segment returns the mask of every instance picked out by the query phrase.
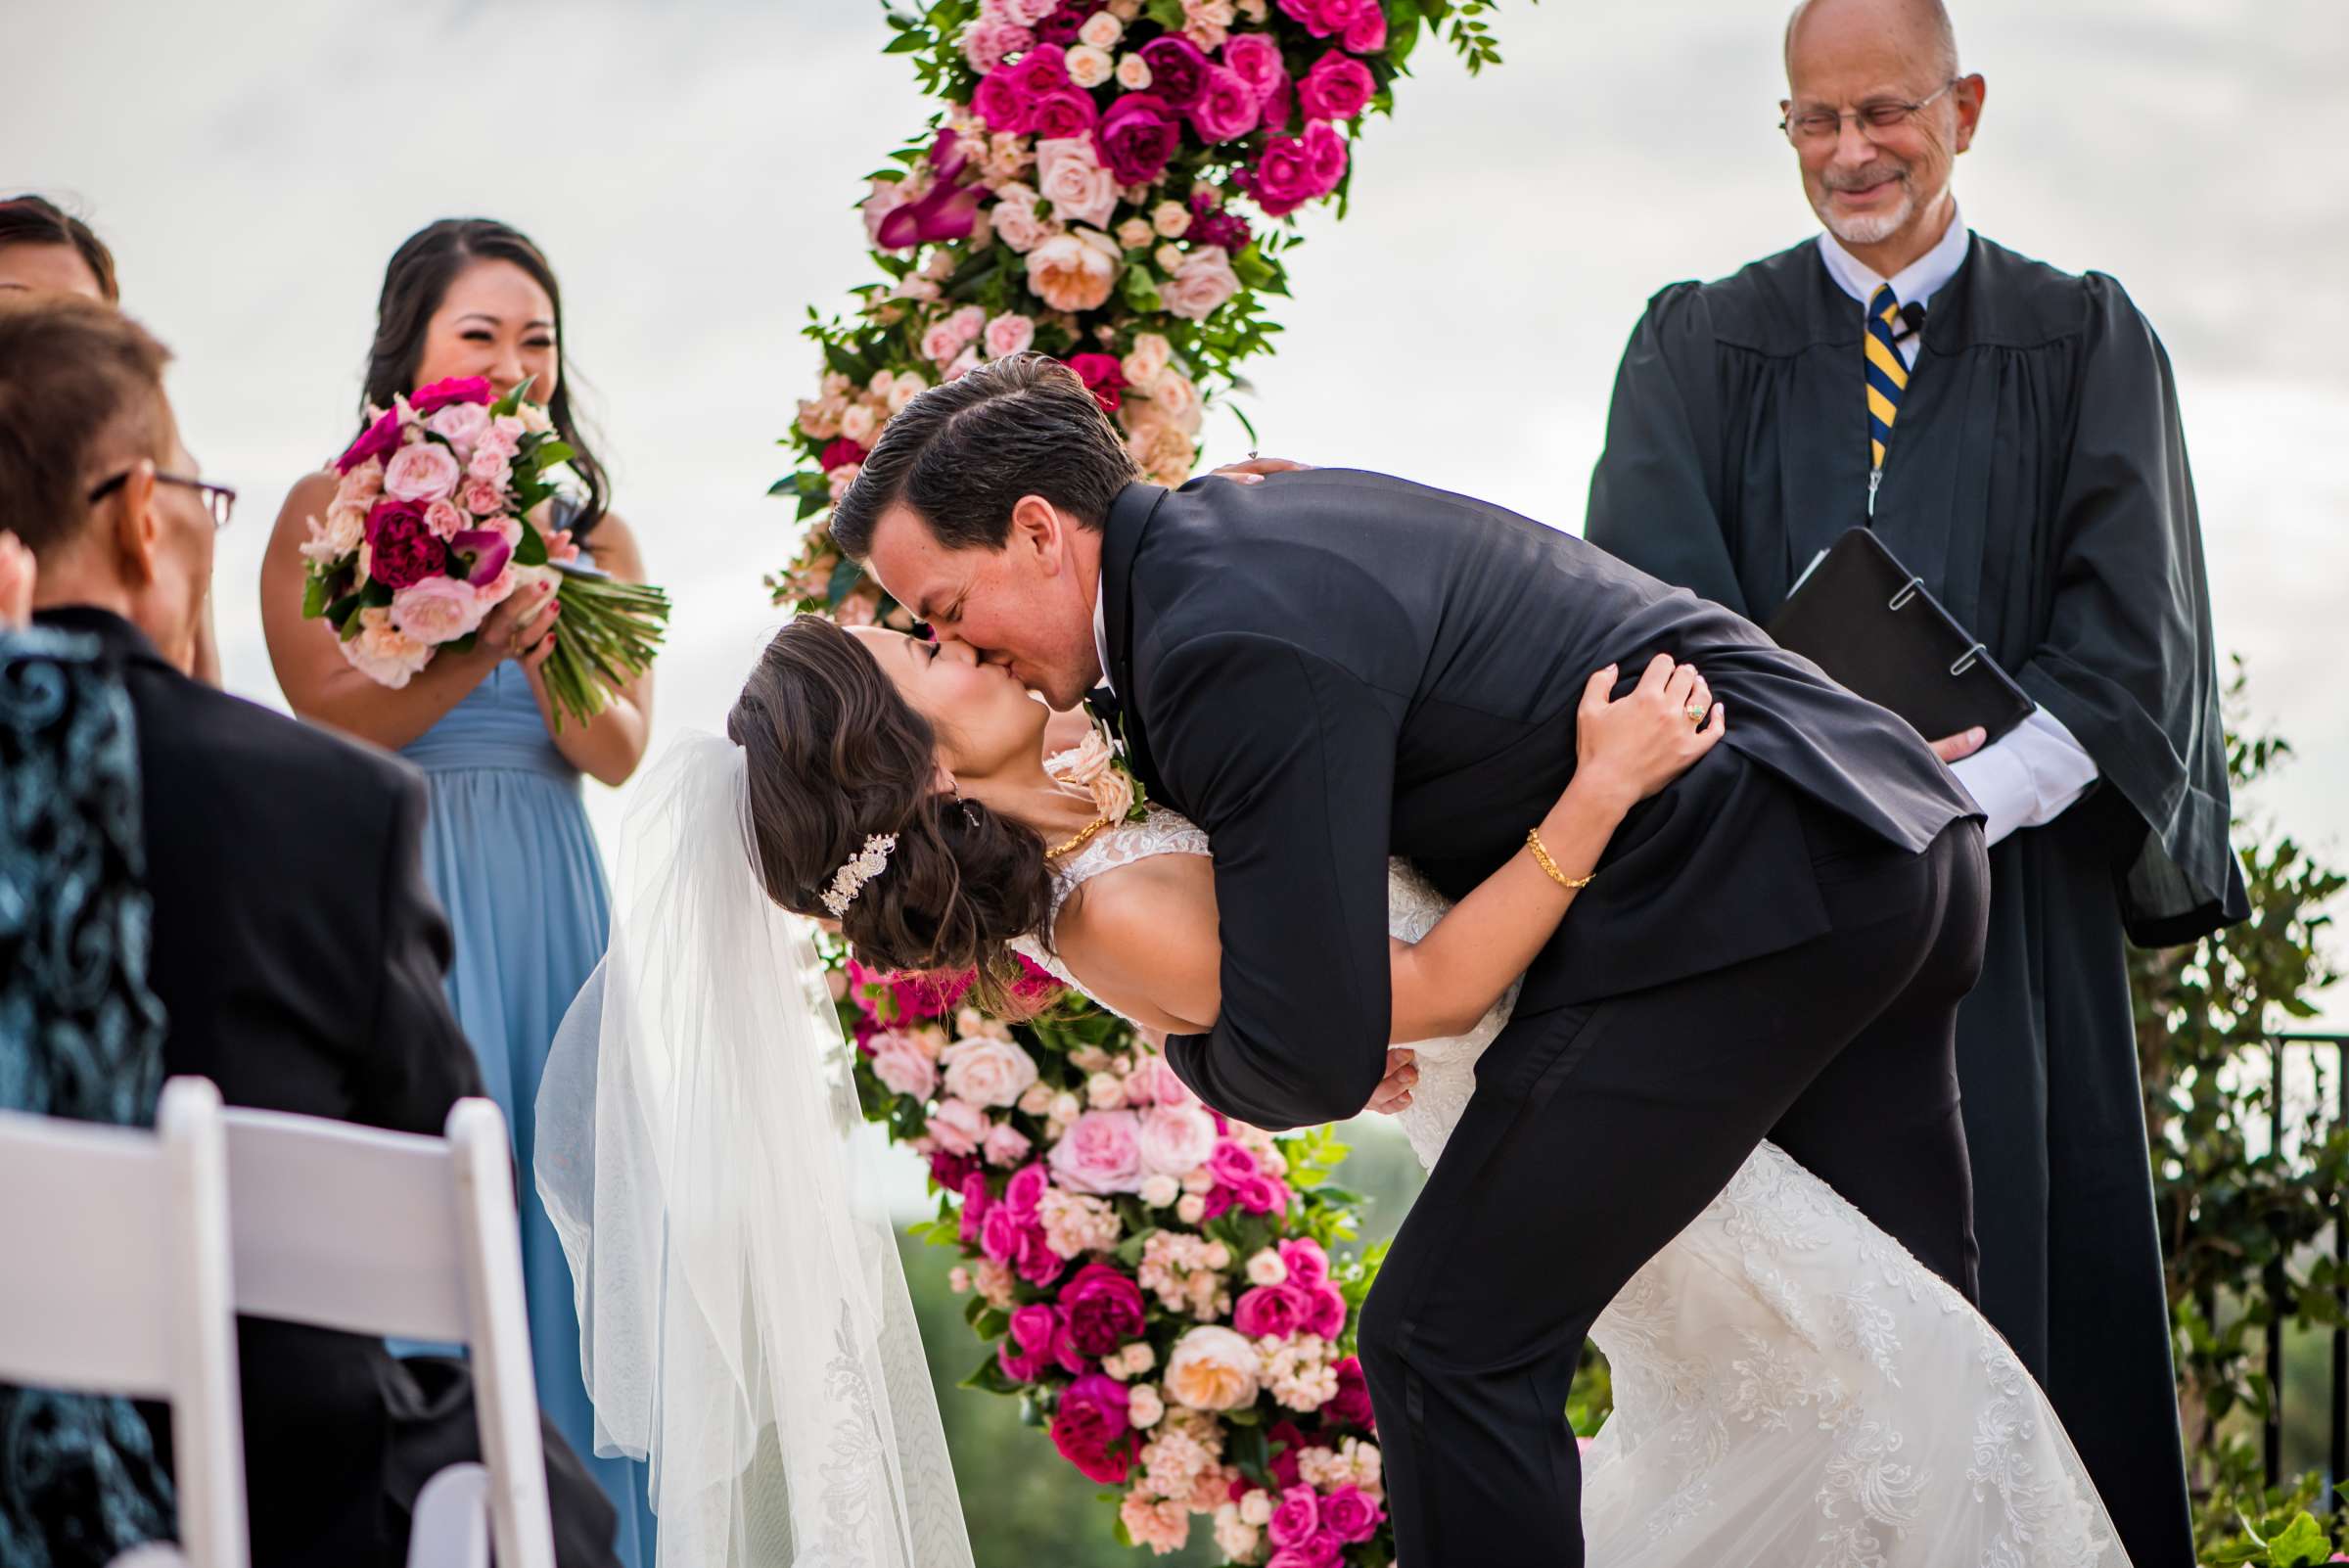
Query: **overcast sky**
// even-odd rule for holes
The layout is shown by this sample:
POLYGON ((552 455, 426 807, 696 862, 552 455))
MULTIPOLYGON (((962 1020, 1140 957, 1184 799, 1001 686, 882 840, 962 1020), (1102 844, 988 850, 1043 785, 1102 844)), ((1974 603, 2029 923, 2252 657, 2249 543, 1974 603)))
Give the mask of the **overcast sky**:
MULTIPOLYGON (((282 707, 258 629, 257 559, 284 490, 346 438, 382 266, 400 239, 437 216, 483 213, 516 223, 550 253, 567 290, 567 375, 586 382, 625 513, 678 605, 656 728, 717 727, 755 649, 777 622, 759 579, 790 552, 790 512, 762 495, 784 456, 772 445, 817 370, 798 325, 870 273, 852 205, 864 176, 927 113, 867 0, 412 4, 0 0, 16 65, 0 108, 0 191, 44 190, 89 215, 117 252, 126 304, 179 351, 172 388, 192 448, 246 497, 219 558, 220 622, 231 687, 282 707)), ((1259 369, 1249 409, 1268 452, 1401 471, 1578 529, 1616 357, 1645 297, 1668 280, 1717 276, 1812 231, 1773 107, 1780 91, 1778 0, 1555 1, 1501 10, 1506 65, 1473 81, 1445 50, 1423 46, 1394 120, 1374 123, 1358 152, 1350 218, 1308 217, 1279 356, 1259 369)), ((1989 76, 1988 114, 1957 186, 1967 222, 2024 254, 2119 277, 2175 355, 2203 516, 2221 647, 2249 659, 2257 710, 2291 737, 2303 759, 2259 804, 2291 830, 2349 861, 2349 214, 2337 151, 2349 144, 2349 7, 2338 0, 1958 0, 1963 63, 1989 76)), ((1251 444, 1226 415, 1210 422, 1211 463, 1251 444)), ((609 837, 622 800, 590 784, 591 807, 609 837)))

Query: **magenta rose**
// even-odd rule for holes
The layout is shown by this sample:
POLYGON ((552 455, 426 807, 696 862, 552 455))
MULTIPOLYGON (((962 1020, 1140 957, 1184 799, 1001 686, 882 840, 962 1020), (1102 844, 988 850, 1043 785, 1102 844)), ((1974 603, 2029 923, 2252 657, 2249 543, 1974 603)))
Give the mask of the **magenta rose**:
POLYGON ((1285 131, 1293 116, 1295 101, 1294 86, 1291 78, 1283 76, 1273 89, 1264 100, 1259 129, 1276 132, 1285 131))
POLYGON ((1343 1558, 1334 1537, 1326 1532, 1319 1532, 1310 1540, 1296 1546, 1282 1548, 1267 1559, 1266 1568, 1342 1568, 1343 1558))
POLYGON ((1349 1357, 1336 1363, 1337 1393, 1323 1407, 1321 1413, 1326 1420, 1353 1426, 1374 1433, 1376 1429, 1375 1413, 1359 1358, 1349 1357))
POLYGON ((1199 47, 1178 33, 1165 33, 1143 45, 1138 53, 1149 69, 1151 89, 1176 109, 1189 108, 1202 89, 1209 68, 1209 61, 1199 47))
POLYGON ((1061 1333, 1059 1314, 1050 1305, 1033 1304, 1017 1308, 1011 1314, 1010 1331, 998 1351, 998 1361, 1007 1375, 1020 1382, 1035 1382, 1048 1366, 1055 1364, 1054 1346, 1061 1333))
POLYGON ((1341 1292, 1334 1286, 1324 1284, 1305 1293, 1308 1307, 1302 1324, 1305 1331, 1334 1343, 1343 1333, 1347 1315, 1347 1305, 1341 1292))
POLYGON ((1086 352, 1071 354, 1066 362, 1075 371, 1105 412, 1114 412, 1120 407, 1121 393, 1128 384, 1118 357, 1109 353, 1086 352))
POLYGON ((1122 1111, 1090 1111, 1082 1113, 1048 1153, 1047 1160, 1061 1186, 1077 1192, 1097 1195, 1135 1192, 1141 1182, 1137 1115, 1122 1111))
POLYGON ((1290 1194, 1284 1183, 1271 1176, 1260 1175, 1245 1178, 1233 1187, 1234 1200, 1243 1211, 1251 1215, 1264 1216, 1285 1211, 1290 1194))
POLYGON ((1039 139, 1072 138, 1086 135, 1098 121, 1098 112, 1091 95, 1072 86, 1067 86, 1039 95, 1030 104, 1030 118, 1035 135, 1039 139))
POLYGON ((1314 37, 1325 37, 1336 29, 1322 16, 1326 0, 1278 0, 1280 10, 1292 19, 1303 24, 1314 37))
POLYGON ((1085 1266, 1062 1287, 1058 1300, 1067 1316, 1071 1341, 1078 1352, 1094 1360, 1108 1355, 1142 1335, 1145 1325, 1144 1300, 1137 1284, 1116 1267, 1096 1262, 1085 1266))
POLYGON ((1108 167, 1121 185, 1148 185, 1159 179, 1179 143, 1180 129, 1166 101, 1153 94, 1129 93, 1115 100, 1093 132, 1100 162, 1108 167))
POLYGON ((400 424, 396 412, 387 412, 378 418, 335 462, 338 473, 346 474, 371 458, 387 456, 396 451, 401 443, 400 424))
POLYGON ((1008 72, 1010 84, 1032 108, 1037 100, 1057 89, 1070 86, 1071 82, 1066 64, 1066 51, 1058 45, 1040 44, 1022 55, 1015 63, 998 69, 1008 72))
POLYGON ((1358 54, 1381 53, 1388 43, 1388 23, 1382 6, 1374 3, 1366 6, 1343 27, 1342 36, 1344 47, 1358 54))
POLYGON ((1278 1247, 1278 1253, 1284 1267, 1286 1281, 1306 1290, 1327 1283, 1329 1276, 1328 1255, 1318 1242, 1307 1237, 1282 1241, 1278 1247))
POLYGON ((999 1263, 1016 1264, 1023 1258, 1030 1237, 1036 1228, 1032 1222, 1023 1221, 1005 1206, 999 1204, 984 1213, 977 1229, 977 1243, 985 1255, 999 1263))
POLYGON ((1232 1321, 1238 1332, 1252 1339, 1270 1336, 1286 1340, 1298 1333, 1307 1316, 1308 1299, 1304 1293, 1285 1283, 1253 1288, 1243 1294, 1235 1305, 1232 1321))
POLYGON ((1334 49, 1324 54, 1311 69, 1298 85, 1298 103, 1308 119, 1351 120, 1363 113, 1375 91, 1375 81, 1367 66, 1334 49))
POLYGON ((1346 173, 1349 158, 1346 140, 1328 123, 1318 119, 1308 123, 1302 137, 1304 149, 1315 185, 1315 196, 1325 196, 1335 191, 1346 173))
POLYGON ((929 1161, 933 1180, 943 1189, 959 1191, 968 1176, 981 1169, 979 1162, 969 1155, 956 1154, 944 1148, 934 1148, 929 1161))
POLYGON ((1277 1547, 1297 1547, 1309 1543, 1320 1526, 1319 1497, 1311 1486, 1297 1484, 1285 1489, 1266 1528, 1267 1537, 1277 1547))
POLYGON ((1246 82, 1261 104, 1286 77, 1286 69, 1277 42, 1267 32, 1240 32, 1230 36, 1221 49, 1222 65, 1246 82))
POLYGON ((1193 125, 1202 140, 1212 144, 1233 139, 1255 130, 1262 114, 1262 97, 1239 74, 1221 65, 1207 68, 1200 88, 1187 109, 1193 125))
POLYGON ((1008 134, 1025 134, 1032 129, 1032 103, 1013 82, 1011 66, 999 66, 981 79, 973 100, 973 108, 991 132, 1008 134))
POLYGON ((827 473, 838 467, 861 464, 869 454, 868 449, 859 443, 843 437, 834 439, 824 446, 818 460, 820 468, 827 473))
POLYGON ((1384 1516, 1381 1505, 1354 1485, 1349 1484, 1330 1494, 1320 1504, 1321 1521, 1324 1527, 1342 1543, 1355 1544, 1370 1540, 1384 1516))
POLYGON ((1101 1485, 1120 1485, 1128 1478, 1132 1449, 1128 1388, 1115 1380, 1097 1372, 1079 1377, 1063 1394, 1050 1428, 1051 1438, 1060 1454, 1089 1479, 1101 1485))
POLYGON ((1221 1139, 1217 1144, 1208 1161, 1209 1170, 1219 1182, 1235 1186, 1242 1180, 1259 1173, 1260 1167, 1256 1156, 1245 1147, 1230 1139, 1221 1139))
POLYGON ((427 415, 452 403, 470 403, 488 404, 494 400, 491 385, 487 379, 479 377, 443 379, 418 390, 408 401, 418 415, 427 415))
POLYGON ((1031 1356, 1019 1350, 1013 1340, 1007 1338, 998 1344, 996 1356, 998 1364, 1006 1376, 1015 1383, 1033 1383, 1039 1380, 1047 1364, 1045 1359, 1031 1356))
POLYGON ((1054 11, 1035 23, 1036 36, 1040 40, 1065 46, 1077 42, 1083 23, 1104 7, 1105 0, 1065 0, 1054 11))
POLYGON ((451 574, 473 586, 479 587, 494 582, 505 570, 514 552, 514 547, 503 532, 493 530, 465 530, 457 532, 447 542, 451 574))
POLYGON ((1021 1278, 1039 1288, 1050 1286, 1065 1270, 1068 1262, 1051 1250, 1041 1228, 1028 1230, 1023 1238, 1021 1253, 1016 1267, 1021 1278))
POLYGON ((1272 138, 1266 146, 1254 169, 1246 176, 1247 187, 1267 215, 1279 218, 1324 194, 1317 184, 1315 171, 1303 139, 1285 136, 1272 138))
POLYGON ((378 502, 370 512, 365 526, 370 552, 370 575, 374 580, 396 591, 442 572, 446 561, 446 547, 432 533, 422 503, 386 498, 378 502))
POLYGON ((1003 1206, 1025 1222, 1036 1221, 1042 1193, 1050 1183, 1043 1165, 1031 1164, 1013 1175, 1008 1181, 1001 1201, 1003 1206))

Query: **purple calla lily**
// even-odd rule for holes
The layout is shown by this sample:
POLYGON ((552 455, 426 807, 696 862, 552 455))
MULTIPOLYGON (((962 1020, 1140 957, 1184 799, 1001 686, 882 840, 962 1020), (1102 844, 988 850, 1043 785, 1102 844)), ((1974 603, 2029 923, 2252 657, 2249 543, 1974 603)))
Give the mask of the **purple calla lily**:
POLYGON ((455 564, 463 568, 464 579, 471 585, 480 586, 495 580, 507 566, 513 556, 513 546, 502 533, 491 530, 471 530, 458 532, 449 541, 449 550, 455 564))

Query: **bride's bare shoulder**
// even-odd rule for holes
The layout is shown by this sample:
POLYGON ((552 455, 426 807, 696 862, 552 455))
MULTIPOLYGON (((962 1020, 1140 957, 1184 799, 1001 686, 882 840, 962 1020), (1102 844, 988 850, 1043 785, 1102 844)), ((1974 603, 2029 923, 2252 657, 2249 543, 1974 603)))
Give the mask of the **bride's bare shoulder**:
POLYGON ((1052 929, 1056 954, 1091 994, 1137 1021, 1187 1034, 1211 1026, 1220 1008, 1221 952, 1211 861, 1196 855, 1159 853, 1091 876, 1064 904, 1052 929))

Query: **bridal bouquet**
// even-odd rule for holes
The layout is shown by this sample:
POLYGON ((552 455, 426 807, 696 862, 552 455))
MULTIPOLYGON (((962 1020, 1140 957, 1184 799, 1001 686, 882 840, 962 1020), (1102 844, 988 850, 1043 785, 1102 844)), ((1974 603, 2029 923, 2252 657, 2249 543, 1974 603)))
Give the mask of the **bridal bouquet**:
POLYGON ((552 560, 537 518, 557 488, 547 475, 573 453, 553 431, 543 406, 525 400, 527 382, 500 400, 484 378, 439 381, 372 414, 368 427, 333 464, 342 478, 324 518, 310 518, 303 615, 328 621, 348 663, 382 685, 401 688, 442 649, 471 650, 484 618, 518 589, 554 576, 563 609, 562 632, 541 669, 558 717, 587 722, 603 711, 609 695, 649 668, 662 637, 668 607, 664 592, 552 560))
POLYGON ((1325 1131, 1276 1137, 1208 1111, 1123 1021, 1067 997, 1044 971, 1029 966, 1017 993, 1027 1017, 1013 1024, 962 1005, 969 978, 874 974, 844 956, 834 978, 864 1114, 928 1161, 941 1207, 915 1233, 963 1254, 952 1280, 977 1334, 993 1345, 963 1385, 1016 1397, 1067 1462, 1119 1497, 1119 1539, 1163 1554, 1181 1549, 1203 1518, 1224 1562, 1286 1568, 1382 1568, 1394 1560, 1373 1414, 1352 1343, 1357 1313, 1375 1273, 1376 1254, 1341 1267, 1330 1249, 1351 1234, 1354 1197, 1326 1179, 1346 1151, 1325 1131))
MULTIPOLYGON (((1393 88, 1421 34, 1444 30, 1473 71, 1497 60, 1484 0, 944 0, 913 15, 891 11, 892 52, 909 55, 941 110, 870 183, 861 212, 881 281, 860 287, 856 311, 805 329, 823 350, 825 373, 783 444, 797 448, 799 467, 770 492, 796 496, 801 520, 815 518, 840 497, 887 422, 922 390, 986 360, 1032 348, 1065 359, 1122 427, 1138 469, 1156 484, 1180 484, 1197 461, 1204 402, 1238 385, 1240 364, 1272 346, 1267 301, 1288 292, 1283 255, 1297 240, 1292 214, 1334 199, 1342 214, 1355 139, 1368 115, 1391 110, 1393 88)), ((911 622, 837 552, 819 522, 793 562, 768 579, 776 600, 851 622, 911 622)))

